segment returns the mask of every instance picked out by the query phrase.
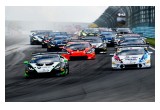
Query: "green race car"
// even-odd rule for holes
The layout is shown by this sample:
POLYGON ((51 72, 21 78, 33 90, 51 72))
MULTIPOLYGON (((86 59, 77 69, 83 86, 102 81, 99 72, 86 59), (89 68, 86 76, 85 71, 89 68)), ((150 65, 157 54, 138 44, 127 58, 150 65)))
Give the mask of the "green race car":
POLYGON ((67 59, 62 56, 58 54, 54 54, 57 52, 52 52, 48 53, 41 53, 31 54, 33 55, 30 61, 24 61, 25 67, 26 65, 25 69, 25 73, 24 74, 26 78, 28 78, 44 75, 49 75, 64 76, 68 74, 69 74, 69 64, 67 59))

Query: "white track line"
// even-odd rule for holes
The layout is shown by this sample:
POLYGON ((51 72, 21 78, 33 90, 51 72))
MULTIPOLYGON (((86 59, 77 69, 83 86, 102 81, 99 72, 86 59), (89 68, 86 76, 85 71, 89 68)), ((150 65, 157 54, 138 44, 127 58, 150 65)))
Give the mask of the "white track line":
POLYGON ((151 47, 150 45, 149 48, 155 51, 155 48, 151 47))

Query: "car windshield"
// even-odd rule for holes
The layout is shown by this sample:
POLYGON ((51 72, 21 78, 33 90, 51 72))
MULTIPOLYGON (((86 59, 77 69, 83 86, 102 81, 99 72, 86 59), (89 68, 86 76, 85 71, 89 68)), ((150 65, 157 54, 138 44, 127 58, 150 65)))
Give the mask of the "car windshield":
POLYGON ((103 42, 101 38, 84 38, 83 40, 93 43, 102 43, 103 42))
POLYGON ((142 47, 142 49, 134 49, 126 50, 122 50, 122 51, 117 53, 118 56, 122 56, 131 55, 140 55, 145 53, 145 51, 142 47))
POLYGON ((41 39, 45 38, 43 37, 45 36, 39 35, 37 36, 41 39))
POLYGON ((51 55, 53 56, 49 55, 51 56, 47 55, 49 56, 45 55, 47 56, 36 56, 31 59, 30 63, 46 63, 59 62, 59 56, 57 55, 51 55))
POLYGON ((89 43, 78 43, 74 44, 67 44, 67 48, 68 48, 72 49, 81 47, 82 48, 88 48, 90 46, 89 43))

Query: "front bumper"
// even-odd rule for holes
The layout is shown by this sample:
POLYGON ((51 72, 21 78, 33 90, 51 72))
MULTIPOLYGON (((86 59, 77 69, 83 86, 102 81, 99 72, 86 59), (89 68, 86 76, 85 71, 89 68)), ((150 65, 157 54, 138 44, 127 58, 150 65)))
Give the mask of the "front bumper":
POLYGON ((45 47, 47 47, 47 43, 43 42, 42 41, 42 46, 45 47))
POLYGON ((71 58, 83 58, 81 57, 88 59, 95 59, 96 56, 95 53, 91 53, 89 54, 85 54, 81 55, 83 54, 80 55, 76 54, 78 55, 73 54, 75 55, 69 54, 62 54, 62 56, 69 60, 71 60, 71 58))
POLYGON ((112 62, 112 69, 121 69, 134 68, 147 68, 151 67, 151 63, 147 63, 149 64, 145 63, 129 64, 125 64, 121 63, 113 64, 112 62))
POLYGON ((107 52, 107 48, 95 48, 95 52, 98 53, 102 52, 105 53, 107 52))
POLYGON ((47 48, 51 50, 62 50, 65 45, 56 45, 52 46, 48 45, 47 48))
POLYGON ((39 73, 36 71, 35 70, 31 71, 25 70, 25 76, 29 77, 32 76, 47 76, 52 75, 63 74, 61 75, 65 74, 65 71, 64 71, 53 69, 53 70, 49 72, 39 73))
POLYGON ((36 44, 40 44, 43 43, 38 40, 33 40, 33 39, 29 41, 32 43, 36 44))

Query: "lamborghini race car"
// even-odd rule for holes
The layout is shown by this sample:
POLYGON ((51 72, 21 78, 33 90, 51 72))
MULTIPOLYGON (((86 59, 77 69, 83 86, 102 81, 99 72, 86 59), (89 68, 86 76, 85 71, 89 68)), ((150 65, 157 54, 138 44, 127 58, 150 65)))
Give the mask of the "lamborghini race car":
POLYGON ((68 36, 57 36, 55 37, 48 42, 47 45, 47 50, 48 52, 53 51, 58 51, 63 49, 63 48, 67 43, 69 41, 68 36))
POLYGON ((73 42, 75 41, 70 41, 72 42, 68 42, 66 46, 64 47, 62 51, 67 52, 67 54, 62 54, 62 57, 63 55, 66 59, 71 60, 73 58, 82 58, 91 59, 95 59, 96 55, 95 54, 95 50, 89 42, 79 41, 75 42, 77 41, 73 42))
POLYGON ((125 34, 129 34, 133 33, 130 28, 118 28, 116 29, 117 35, 117 36, 121 36, 125 34))
MULTIPOLYGON (((42 48, 46 48, 47 47, 47 43, 51 41, 49 40, 52 40, 54 37, 59 36, 68 36, 67 32, 49 32, 51 33, 47 33, 49 34, 45 36, 42 41, 42 48)), ((69 38, 70 38, 70 37, 69 36, 69 38)))
POLYGON ((100 32, 98 28, 87 28, 83 30, 82 29, 79 35, 80 39, 81 38, 88 36, 95 36, 99 35, 99 31, 100 32))
POLYGON ((24 74, 26 78, 30 78, 42 75, 52 75, 61 76, 69 74, 69 67, 68 60, 62 56, 58 54, 52 53, 36 53, 38 54, 33 54, 33 56, 30 61, 24 61, 25 66, 26 65, 25 69, 25 73, 24 74))
POLYGON ((125 40, 136 39, 141 39, 145 41, 147 39, 139 34, 124 34, 126 35, 122 35, 121 39, 120 37, 120 42, 125 40))
POLYGON ((133 33, 130 28, 117 28, 116 31, 115 44, 116 44, 121 40, 119 39, 123 36, 121 35, 129 34, 133 33))
POLYGON ((110 45, 114 45, 114 40, 116 35, 115 32, 111 31, 102 31, 100 34, 100 36, 103 42, 104 42, 110 45))
POLYGON ((88 37, 82 38, 82 40, 90 42, 91 44, 95 49, 95 53, 106 53, 107 51, 107 44, 104 42, 103 42, 101 38, 94 36, 92 37, 88 37))
POLYGON ((120 51, 116 51, 114 54, 110 54, 112 57, 113 55, 112 60, 112 69, 118 69, 133 68, 150 68, 151 66, 151 53, 153 52, 149 52, 146 47, 123 47, 125 48, 121 48, 120 51))
POLYGON ((44 37, 45 36, 52 31, 47 30, 49 31, 45 30, 47 31, 43 30, 45 31, 40 30, 42 31, 38 30, 40 31, 36 30, 38 31, 30 31, 35 33, 32 33, 32 35, 30 35, 30 44, 32 45, 37 44, 41 44, 44 37))

